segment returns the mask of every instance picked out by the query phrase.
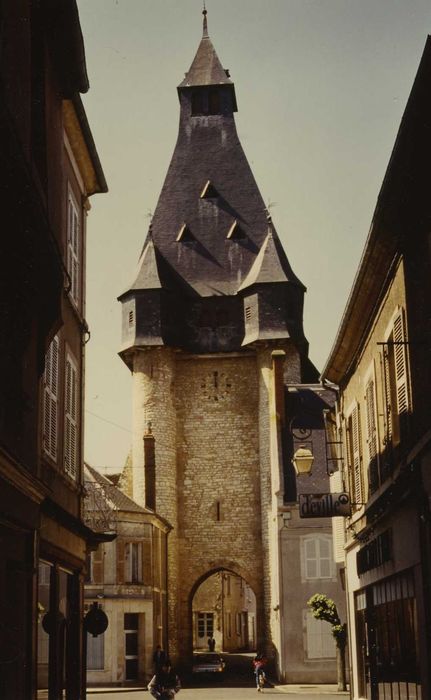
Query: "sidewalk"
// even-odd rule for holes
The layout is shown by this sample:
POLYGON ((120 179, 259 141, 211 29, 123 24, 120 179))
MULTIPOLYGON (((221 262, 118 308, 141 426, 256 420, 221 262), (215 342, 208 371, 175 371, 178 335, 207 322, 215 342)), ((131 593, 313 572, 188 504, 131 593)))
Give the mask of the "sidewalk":
POLYGON ((302 694, 330 695, 342 698, 348 698, 350 695, 349 691, 337 691, 337 684, 294 684, 280 685, 274 682, 274 687, 278 690, 285 693, 301 695, 302 694))

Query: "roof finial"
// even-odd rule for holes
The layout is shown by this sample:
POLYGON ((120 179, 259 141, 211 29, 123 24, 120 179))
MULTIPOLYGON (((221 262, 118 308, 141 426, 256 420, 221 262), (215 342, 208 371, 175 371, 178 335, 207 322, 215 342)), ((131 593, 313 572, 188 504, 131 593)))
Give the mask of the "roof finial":
POLYGON ((205 2, 205 0, 204 0, 203 5, 203 12, 202 10, 203 18, 203 37, 207 37, 209 36, 208 33, 207 16, 207 12, 205 2))

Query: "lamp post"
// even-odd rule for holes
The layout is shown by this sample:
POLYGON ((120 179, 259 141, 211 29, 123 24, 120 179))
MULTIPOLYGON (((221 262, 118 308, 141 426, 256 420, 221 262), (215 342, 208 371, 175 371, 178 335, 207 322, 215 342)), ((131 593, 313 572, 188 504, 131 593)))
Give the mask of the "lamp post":
POLYGON ((294 454, 292 459, 292 463, 294 467, 297 476, 306 475, 310 476, 312 472, 312 468, 314 461, 314 456, 311 450, 305 446, 306 445, 301 444, 294 454))

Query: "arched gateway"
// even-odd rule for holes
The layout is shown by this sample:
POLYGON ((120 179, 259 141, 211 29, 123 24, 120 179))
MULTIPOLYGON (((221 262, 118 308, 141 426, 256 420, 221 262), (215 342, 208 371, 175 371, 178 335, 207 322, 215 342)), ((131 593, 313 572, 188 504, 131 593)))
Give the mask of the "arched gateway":
MULTIPOLYGON (((237 107, 234 84, 220 62, 208 34, 205 12, 203 35, 191 67, 178 88, 180 119, 178 139, 143 249, 135 282, 120 298, 123 305, 123 340, 121 356, 133 373, 133 451, 130 484, 134 500, 154 509, 172 525, 168 546, 168 627, 169 653, 175 662, 189 659, 193 646, 192 600, 195 587, 208 573, 223 569, 241 576, 252 588, 256 597, 256 644, 278 659, 287 627, 282 621, 282 607, 288 593, 281 591, 280 530, 287 521, 280 517, 287 500, 295 501, 296 494, 290 459, 286 459, 278 421, 283 404, 284 383, 296 384, 318 378, 307 356, 308 346, 302 327, 304 286, 294 274, 269 216, 237 135, 234 117, 237 107)), ((294 636, 289 630, 291 644, 302 647, 303 624, 300 607, 294 636)), ((292 546, 295 571, 299 572, 299 537, 292 546)), ((288 592, 302 586, 299 579, 288 592)))

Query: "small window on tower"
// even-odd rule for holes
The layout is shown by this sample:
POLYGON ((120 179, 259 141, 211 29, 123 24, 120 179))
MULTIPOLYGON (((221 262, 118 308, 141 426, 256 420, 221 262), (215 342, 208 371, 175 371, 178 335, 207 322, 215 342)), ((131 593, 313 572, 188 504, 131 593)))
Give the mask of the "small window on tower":
POLYGON ((209 106, 208 112, 210 115, 219 114, 220 112, 220 93, 218 88, 214 88, 209 90, 208 103, 208 108, 209 106))
POLYGON ((134 322, 134 311, 132 310, 130 310, 128 316, 128 318, 129 326, 133 326, 134 322))
POLYGON ((214 198, 218 197, 218 193, 216 189, 209 179, 205 185, 200 195, 200 199, 214 198))
POLYGON ((246 238, 246 234, 240 225, 239 225, 237 220, 235 220, 231 226, 227 234, 227 239, 233 240, 237 240, 246 238))
POLYGON ((203 92, 200 90, 193 92, 191 106, 192 104, 192 116, 202 115, 204 112, 204 107, 203 92))
POLYGON ((247 306, 245 309, 245 315, 246 321, 250 321, 252 316, 251 306, 247 306))
POLYGON ((188 226, 184 223, 181 227, 178 233, 176 240, 176 242, 191 242, 196 240, 193 234, 190 230, 188 226))

